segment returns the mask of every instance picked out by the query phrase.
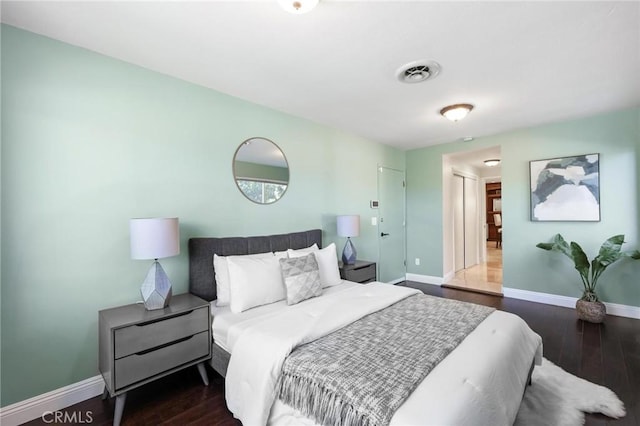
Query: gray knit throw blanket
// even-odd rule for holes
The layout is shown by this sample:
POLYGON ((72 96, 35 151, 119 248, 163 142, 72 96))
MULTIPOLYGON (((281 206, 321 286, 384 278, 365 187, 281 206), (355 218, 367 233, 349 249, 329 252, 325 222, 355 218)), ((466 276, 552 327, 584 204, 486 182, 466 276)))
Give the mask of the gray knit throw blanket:
POLYGON ((310 343, 296 348, 284 362, 279 383, 279 398, 322 425, 364 426, 387 425, 397 409, 436 365, 443 359, 495 309, 483 306, 424 295, 414 295, 394 304, 387 308, 369 315, 339 330, 310 343))

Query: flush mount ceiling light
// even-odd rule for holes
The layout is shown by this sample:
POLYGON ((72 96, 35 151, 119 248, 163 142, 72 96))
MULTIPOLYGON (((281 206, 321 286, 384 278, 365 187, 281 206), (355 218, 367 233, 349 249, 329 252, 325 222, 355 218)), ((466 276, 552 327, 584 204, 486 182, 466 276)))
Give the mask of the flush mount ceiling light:
POLYGON ((500 164, 501 160, 499 159, 487 159, 489 160, 484 160, 485 165, 489 167, 494 167, 500 164))
POLYGON ((423 60, 419 60, 404 65, 396 71, 396 76, 398 80, 404 83, 419 83, 435 77, 440 73, 440 66, 436 61, 423 60))
POLYGON ((466 117, 469 112, 474 108, 472 104, 456 104, 445 107, 440 110, 440 114, 451 121, 458 121, 466 117))
POLYGON ((290 13, 297 14, 303 14, 308 12, 315 8, 320 0, 278 0, 278 2, 282 8, 286 11, 290 13))

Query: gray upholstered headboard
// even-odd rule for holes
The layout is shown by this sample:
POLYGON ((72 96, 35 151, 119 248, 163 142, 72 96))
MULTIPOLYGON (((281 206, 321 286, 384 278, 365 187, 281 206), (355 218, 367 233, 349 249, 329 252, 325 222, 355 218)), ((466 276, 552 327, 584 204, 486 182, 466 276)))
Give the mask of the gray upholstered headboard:
POLYGON ((223 256, 253 254, 273 251, 283 251, 289 249, 298 249, 308 247, 315 243, 322 248, 322 230, 316 229, 302 232, 265 236, 242 237, 206 238, 191 238, 188 243, 189 257, 189 292, 206 300, 210 301, 216 298, 216 290, 215 275, 213 265, 213 254, 223 256))

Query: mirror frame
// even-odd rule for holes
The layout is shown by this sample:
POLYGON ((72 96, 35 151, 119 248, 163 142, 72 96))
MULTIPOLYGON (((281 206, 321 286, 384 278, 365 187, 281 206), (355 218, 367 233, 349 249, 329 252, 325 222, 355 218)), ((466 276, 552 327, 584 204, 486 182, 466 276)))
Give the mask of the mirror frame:
POLYGON ((276 143, 269 139, 261 136, 255 136, 247 139, 240 143, 240 144, 236 149, 233 156, 232 161, 232 173, 235 185, 240 192, 245 198, 254 203, 260 205, 270 205, 274 204, 284 197, 289 187, 290 183, 290 169, 289 162, 283 150, 276 143), (249 141, 253 140, 255 139, 261 139, 269 142, 272 144, 280 151, 287 166, 289 173, 287 184, 285 189, 281 196, 275 200, 270 202, 259 202, 249 197, 241 188, 238 183, 238 179, 236 171, 236 158, 241 148, 249 141))

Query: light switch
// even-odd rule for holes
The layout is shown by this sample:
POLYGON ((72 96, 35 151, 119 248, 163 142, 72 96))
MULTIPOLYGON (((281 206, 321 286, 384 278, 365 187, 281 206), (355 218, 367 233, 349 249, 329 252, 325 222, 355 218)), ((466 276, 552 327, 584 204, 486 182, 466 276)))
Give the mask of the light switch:
POLYGON ((377 217, 372 217, 371 220, 371 225, 376 226, 377 224, 377 217))

